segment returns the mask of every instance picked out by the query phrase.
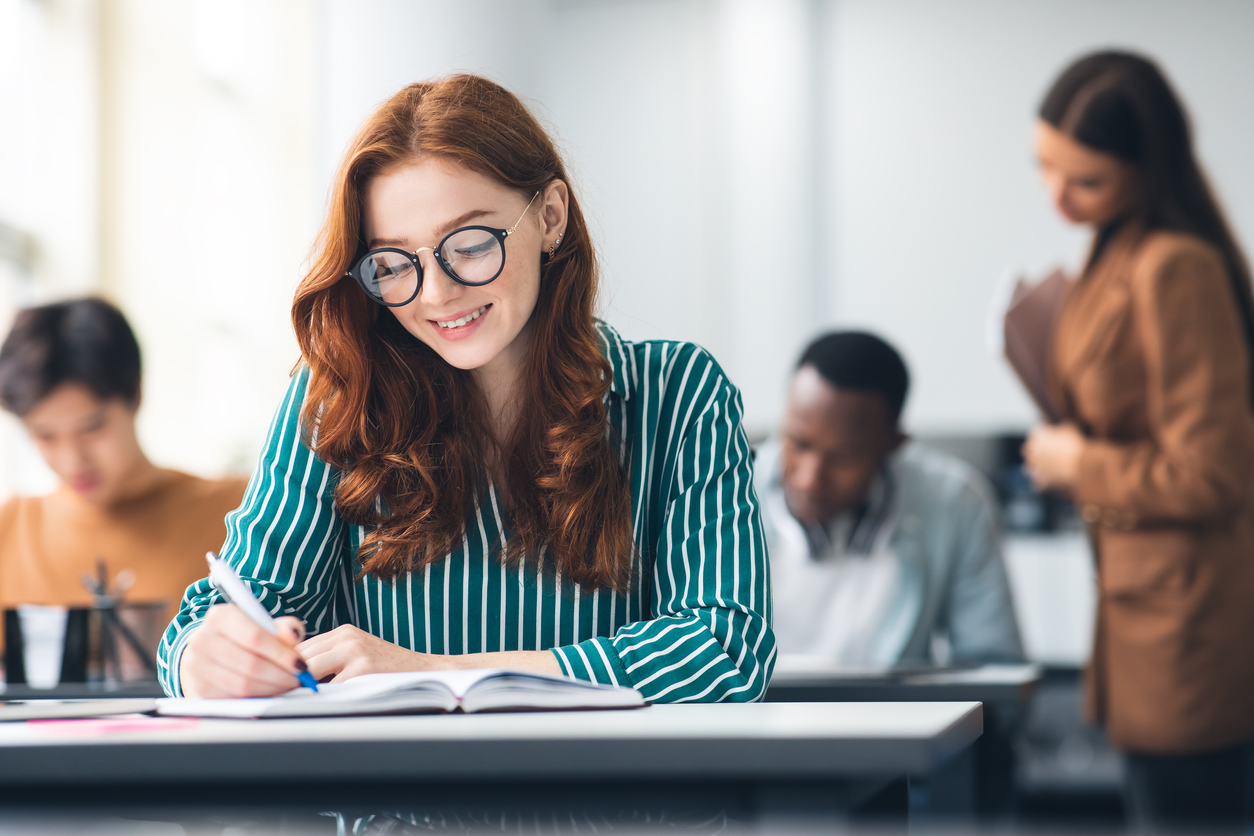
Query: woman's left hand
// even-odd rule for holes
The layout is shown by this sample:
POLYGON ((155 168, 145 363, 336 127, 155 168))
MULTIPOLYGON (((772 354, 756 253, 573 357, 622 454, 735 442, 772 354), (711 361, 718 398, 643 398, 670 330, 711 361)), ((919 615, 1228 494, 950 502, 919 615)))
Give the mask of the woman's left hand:
POLYGON ((1023 453, 1026 469, 1036 487, 1041 490, 1050 490, 1067 493, 1073 489, 1078 479, 1080 463, 1086 441, 1084 435, 1072 424, 1041 425, 1030 433, 1023 447, 1023 453))
POLYGON ((318 635, 297 645, 296 649, 305 660, 312 675, 320 682, 331 676, 330 682, 339 682, 367 673, 433 670, 453 667, 446 656, 411 651, 350 625, 342 625, 329 632, 318 635))
POLYGON ((406 649, 351 625, 342 625, 327 633, 318 635, 295 645, 313 675, 319 681, 341 682, 363 674, 373 673, 482 668, 504 668, 556 675, 565 675, 551 651, 510 651, 446 655, 422 653, 406 649))

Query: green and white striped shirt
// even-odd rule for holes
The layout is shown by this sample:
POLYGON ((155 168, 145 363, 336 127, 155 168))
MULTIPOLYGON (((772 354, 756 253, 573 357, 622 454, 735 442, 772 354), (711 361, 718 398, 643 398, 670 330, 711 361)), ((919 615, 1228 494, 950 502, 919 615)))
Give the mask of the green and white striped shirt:
MULTIPOLYGON (((391 582, 368 576, 358 580, 357 550, 368 529, 342 521, 332 502, 339 471, 322 461, 301 441, 300 418, 309 370, 296 374, 273 422, 264 451, 240 508, 226 517, 228 534, 222 553, 271 613, 298 616, 314 634, 348 623, 408 649, 437 654, 551 649, 567 675, 596 682, 632 685, 652 701, 752 701, 763 697, 775 658, 767 560, 739 394, 707 351, 689 343, 658 341, 631 343, 604 324, 598 325, 613 376, 606 398, 608 417, 622 443, 620 455, 630 473, 635 555, 632 588, 625 596, 604 588, 589 592, 533 566, 503 566, 497 558, 500 536, 509 537, 494 488, 467 522, 461 547, 441 560, 391 582)), ((181 694, 177 665, 187 639, 208 609, 222 599, 206 579, 190 586, 158 652, 162 681, 169 694, 181 694)))

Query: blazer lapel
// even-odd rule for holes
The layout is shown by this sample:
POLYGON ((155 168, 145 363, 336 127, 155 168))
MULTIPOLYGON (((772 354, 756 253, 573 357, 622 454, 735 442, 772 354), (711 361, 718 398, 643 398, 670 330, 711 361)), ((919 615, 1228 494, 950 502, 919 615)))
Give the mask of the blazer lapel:
POLYGON ((1117 336, 1115 325, 1119 318, 1131 313, 1130 292, 1127 281, 1138 244, 1144 233, 1138 227, 1131 227, 1116 233, 1097 262, 1076 281, 1066 300, 1056 328, 1048 381, 1053 400, 1063 408, 1065 416, 1073 420, 1079 416, 1065 381, 1073 379, 1073 372, 1101 356, 1117 336))

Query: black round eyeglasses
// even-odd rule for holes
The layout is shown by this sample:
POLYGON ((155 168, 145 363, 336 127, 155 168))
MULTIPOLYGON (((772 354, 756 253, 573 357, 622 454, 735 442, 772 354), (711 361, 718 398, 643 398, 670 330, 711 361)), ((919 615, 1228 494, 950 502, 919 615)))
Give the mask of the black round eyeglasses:
POLYGON ((423 249, 432 249, 434 258, 445 274, 458 283, 468 286, 483 286, 495 280, 503 270, 505 259, 505 239, 514 232, 538 195, 537 190, 514 225, 507 230, 477 225, 460 227, 449 232, 435 248, 420 248, 412 253, 392 246, 370 250, 358 259, 348 272, 373 301, 388 307, 405 306, 418 295, 423 283, 423 269, 418 256, 423 249))

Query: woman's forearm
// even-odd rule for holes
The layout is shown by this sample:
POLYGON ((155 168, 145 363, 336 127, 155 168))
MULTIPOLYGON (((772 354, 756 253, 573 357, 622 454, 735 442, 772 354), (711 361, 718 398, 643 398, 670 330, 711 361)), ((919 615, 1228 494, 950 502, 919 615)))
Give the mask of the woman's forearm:
POLYGON ((447 668, 458 669, 485 668, 504 668, 556 675, 562 675, 563 671, 552 651, 514 651, 486 652, 438 657, 447 663, 447 668))

